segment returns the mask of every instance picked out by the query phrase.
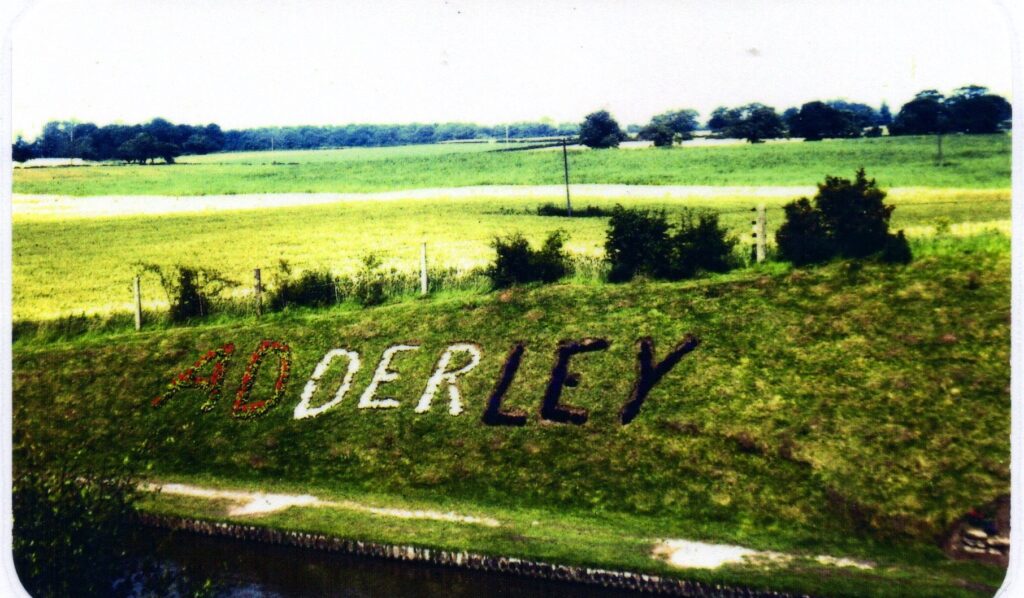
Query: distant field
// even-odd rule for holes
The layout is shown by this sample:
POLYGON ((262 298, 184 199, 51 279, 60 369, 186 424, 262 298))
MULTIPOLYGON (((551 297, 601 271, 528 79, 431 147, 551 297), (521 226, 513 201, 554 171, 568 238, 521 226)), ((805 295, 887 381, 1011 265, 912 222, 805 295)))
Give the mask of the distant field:
MULTIPOLYGON (((567 249, 578 255, 601 257, 607 220, 602 218, 551 218, 528 214, 541 202, 535 198, 462 198, 379 201, 359 201, 276 209, 65 220, 57 218, 15 217, 13 232, 14 317, 44 319, 72 313, 128 310, 131 302, 130 281, 134 273, 133 261, 212 267, 248 285, 253 267, 270 272, 282 258, 298 269, 328 268, 338 274, 355 271, 362 256, 374 251, 383 258, 386 267, 410 272, 418 266, 420 242, 427 242, 431 265, 466 269, 487 264, 492 258, 491 240, 497 235, 520 230, 536 244, 552 231, 563 227, 571 234, 567 249)), ((1010 198, 1009 190, 909 190, 894 190, 889 198, 896 207, 892 223, 915 239, 931 235, 937 225, 949 224, 953 233, 966 234, 993 228, 1009 232, 1010 198)), ((629 205, 664 208, 674 213, 685 207, 709 208, 722 211, 722 222, 749 244, 751 206, 767 203, 770 234, 782 219, 781 205, 793 198, 736 197, 628 200, 629 205)), ((149 281, 145 305, 156 310, 165 303, 154 281, 149 281)), ((576 197, 576 206, 594 205, 609 208, 622 199, 576 197)))
MULTIPOLYGON (((15 169, 14 192, 30 194, 103 195, 184 195, 303 192, 361 192, 482 185, 531 185, 560 184, 563 180, 562 159, 557 151, 490 152, 491 144, 475 144, 311 151, 256 152, 186 157, 173 166, 105 166, 15 169)), ((934 137, 906 137, 824 141, 820 142, 622 150, 573 150, 570 158, 572 183, 683 185, 814 185, 827 174, 847 175, 862 166, 885 187, 1009 188, 1011 137, 1004 134, 983 136, 947 136, 944 141, 945 162, 937 164, 934 137)))

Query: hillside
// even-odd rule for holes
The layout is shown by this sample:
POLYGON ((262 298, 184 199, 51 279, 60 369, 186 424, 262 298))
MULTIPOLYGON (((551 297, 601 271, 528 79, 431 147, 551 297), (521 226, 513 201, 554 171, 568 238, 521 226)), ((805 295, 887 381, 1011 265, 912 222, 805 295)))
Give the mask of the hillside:
MULTIPOLYGON (((252 522, 262 525, 665 573, 698 579, 822 593, 991 595, 1003 576, 998 566, 950 562, 936 547, 947 528, 964 513, 1009 492, 1009 358, 1010 260, 1007 250, 968 249, 923 257, 906 267, 839 264, 771 276, 753 273, 712 282, 553 286, 409 302, 361 311, 290 312, 217 324, 88 338, 69 343, 15 345, 14 354, 15 443, 81 450, 85 462, 140 451, 133 460, 147 479, 304 493, 398 505, 489 512, 508 523, 496 530, 475 532, 453 524, 361 525, 354 515, 311 517, 295 508, 252 522), (825 554, 871 559, 878 567, 832 574, 802 562, 776 570, 747 565, 710 570, 674 570, 649 554, 656 538, 698 539, 808 555, 825 554), (288 344, 293 361, 280 403, 258 418, 232 418, 232 404, 249 357, 264 338, 288 344), (315 418, 292 418, 314 366, 335 347, 358 352, 362 364, 342 401, 315 418), (201 355, 228 343, 236 345, 221 397, 207 413, 200 410, 205 393, 183 390, 155 409, 150 403, 201 355), (624 426, 619 415, 635 381, 639 338, 653 339, 655 364, 690 334, 701 341, 654 385, 635 419, 624 426), (561 403, 588 412, 585 424, 541 421, 542 398, 551 396, 551 376, 560 340, 603 339, 609 346, 573 356, 566 370, 580 375, 561 389, 561 403), (526 416, 523 426, 486 425, 481 419, 509 352, 521 340, 525 349, 500 408, 526 416), (446 372, 471 366, 469 344, 479 350, 480 363, 457 377, 462 413, 452 416, 444 378, 425 413, 414 411, 445 349, 455 344, 446 372), (380 384, 375 399, 396 398, 397 408, 356 408, 385 350, 398 343, 419 348, 395 353, 390 369, 400 376, 380 384)), ((223 502, 158 496, 145 503, 152 510, 226 519, 223 502)), ((338 357, 325 372, 309 408, 330 401, 342 378, 346 360, 338 357)), ((271 353, 256 378, 250 402, 271 398, 278 357, 271 353)))

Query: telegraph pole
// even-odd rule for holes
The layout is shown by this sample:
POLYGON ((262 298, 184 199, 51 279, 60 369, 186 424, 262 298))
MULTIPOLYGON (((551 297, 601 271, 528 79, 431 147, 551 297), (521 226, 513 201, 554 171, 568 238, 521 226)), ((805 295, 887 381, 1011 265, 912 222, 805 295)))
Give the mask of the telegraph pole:
POLYGON ((569 171, 567 155, 567 140, 564 136, 562 140, 563 152, 564 175, 566 191, 567 211, 567 216, 572 217, 572 210, 569 185, 569 171))

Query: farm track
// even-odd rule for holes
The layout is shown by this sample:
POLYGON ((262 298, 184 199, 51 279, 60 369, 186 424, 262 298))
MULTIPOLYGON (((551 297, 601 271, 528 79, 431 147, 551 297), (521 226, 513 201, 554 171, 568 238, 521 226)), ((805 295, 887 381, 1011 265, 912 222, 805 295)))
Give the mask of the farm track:
MULTIPOLYGON (((81 218, 162 214, 289 207, 357 201, 383 201, 409 199, 508 198, 539 199, 560 199, 565 197, 565 187, 558 185, 523 186, 511 185, 496 185, 444 188, 417 189, 363 193, 302 193, 172 196, 121 195, 113 196, 73 196, 14 194, 12 200, 13 216, 81 218)), ((575 198, 657 199, 696 197, 796 197, 813 194, 816 188, 810 186, 712 186, 581 184, 570 187, 575 198)))

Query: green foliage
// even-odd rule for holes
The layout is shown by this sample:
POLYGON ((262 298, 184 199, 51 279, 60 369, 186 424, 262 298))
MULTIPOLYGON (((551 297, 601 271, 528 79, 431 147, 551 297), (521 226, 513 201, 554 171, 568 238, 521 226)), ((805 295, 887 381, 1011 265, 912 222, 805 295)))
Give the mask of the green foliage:
POLYGON ((361 260, 361 267, 349 282, 348 294, 364 307, 378 305, 384 302, 386 298, 385 287, 385 276, 381 269, 382 263, 380 257, 374 253, 364 254, 361 260))
POLYGON ((138 272, 156 274, 168 300, 169 307, 168 316, 172 322, 181 323, 193 318, 206 316, 214 312, 214 301, 226 290, 239 284, 226 278, 216 270, 209 268, 187 266, 179 264, 171 267, 165 267, 149 263, 137 263, 138 272))
POLYGON ((938 134, 953 132, 976 134, 995 133, 1003 129, 1012 115, 1011 105, 1006 99, 998 95, 989 93, 987 88, 975 85, 967 85, 954 90, 951 96, 947 97, 935 90, 926 90, 918 93, 915 98, 903 106, 895 118, 890 129, 893 134, 902 135, 938 134))
MULTIPOLYGON (((111 460, 116 459, 117 451, 106 452, 110 447, 95 443, 90 447, 103 453, 92 456, 81 447, 48 446, 32 440, 22 427, 15 435, 14 469, 12 492, 14 562, 23 585, 33 596, 112 595, 111 585, 124 568, 125 545, 136 526, 133 519, 137 491, 131 478, 111 467, 111 460)), ((116 434, 115 430, 106 430, 101 433, 116 434)))
MULTIPOLYGON (((707 281, 615 285, 561 284, 360 310, 272 315, 261 321, 228 322, 14 348, 13 385, 15 429, 47 432, 46 443, 75 447, 91 429, 117 431, 89 460, 146 440, 154 479, 303 494, 380 504, 387 494, 401 507, 497 516, 500 528, 374 517, 344 509, 292 509, 260 519, 265 525, 502 554, 634 567, 656 574, 688 576, 649 559, 651 538, 686 538, 792 552, 866 558, 880 563, 875 570, 815 570, 807 584, 835 583, 811 595, 864 595, 867 581, 882 594, 971 595, 965 582, 999 585, 999 567, 949 562, 933 539, 963 513, 1009 491, 1010 258, 1008 237, 993 234, 991 244, 944 236, 941 257, 919 254, 911 268, 890 268, 866 261, 856 278, 838 263, 815 269, 732 273, 707 281), (294 349, 293 375, 280 409, 242 426, 229 418, 229 404, 205 414, 198 411, 200 400, 173 402, 156 411, 147 402, 202 352, 231 340, 245 353, 266 337, 286 340, 294 349), (317 361, 341 339, 365 358, 349 395, 340 405, 312 420, 295 421, 290 413, 317 361), (537 411, 559 339, 609 338, 611 348, 572 360, 581 383, 565 391, 565 402, 591 410, 586 426, 541 425, 537 411), (634 381, 637 337, 654 337, 658 359, 688 332, 705 341, 657 384, 636 420, 623 428, 617 417, 634 381), (481 365, 458 380, 467 412, 453 418, 437 400, 428 414, 413 409, 446 344, 469 340, 481 344, 481 365), (529 413, 528 425, 515 429, 487 427, 479 419, 510 345, 520 339, 528 346, 505 405, 529 413), (355 398, 373 375, 375 361, 391 343, 410 340, 422 346, 392 363, 401 376, 385 389, 402 404, 393 410, 357 410, 355 398), (602 548, 592 548, 590 526, 599 529, 602 548)), ((226 518, 222 503, 200 508, 193 501, 177 511, 226 518)), ((699 573, 714 581, 754 573, 727 568, 699 573)), ((339 371, 316 392, 314 404, 331 399, 339 371)), ((237 383, 246 364, 239 358, 226 371, 227 384, 237 383)), ((781 583, 763 573, 765 587, 781 583)))
POLYGON ((606 111, 601 110, 587 115, 581 124, 579 134, 580 142, 591 148, 600 149, 618 147, 619 143, 627 137, 615 119, 606 111))
POLYGON ((839 138, 860 137, 860 127, 851 112, 839 110, 821 101, 805 103, 797 114, 789 121, 789 131, 792 136, 804 138, 809 141, 815 141, 827 138, 839 138))
POLYGON ((330 271, 325 269, 303 271, 298 277, 294 277, 290 266, 286 260, 280 260, 275 281, 275 285, 269 297, 269 305, 272 310, 281 310, 288 306, 304 306, 321 307, 333 304, 338 302, 339 296, 336 279, 330 271))
POLYGON ((559 230, 551 233, 545 240, 539 250, 533 249, 526 238, 520 233, 513 233, 503 237, 496 237, 492 243, 496 255, 492 264, 487 270, 487 274, 495 288, 504 288, 518 284, 534 282, 555 282, 570 273, 570 259, 563 249, 564 243, 568 236, 565 231, 559 230))
POLYGON ((697 212, 686 210, 682 213, 679 224, 669 240, 669 257, 666 278, 676 280, 691 278, 705 272, 724 273, 738 266, 739 261, 733 251, 739 241, 719 224, 719 218, 717 213, 705 210, 697 212))
POLYGON ((675 132, 668 126, 664 124, 656 124, 652 123, 647 125, 641 129, 638 135, 640 139, 652 141, 655 147, 671 147, 675 138, 675 132))
POLYGON ((889 220, 895 207, 884 203, 886 193, 877 187, 876 180, 867 178, 863 169, 859 169, 853 181, 837 177, 827 176, 814 198, 814 206, 805 197, 786 206, 786 220, 775 235, 782 259, 801 265, 822 262, 837 256, 858 259, 882 253, 885 260, 905 263, 910 261, 909 246, 902 234, 895 237, 889 233, 889 220))
POLYGON ((759 103, 753 103, 730 109, 721 106, 715 110, 708 122, 708 126, 716 136, 721 137, 744 139, 752 143, 757 143, 766 139, 783 137, 785 133, 785 126, 781 118, 773 108, 759 103))
MULTIPOLYGON (((572 212, 571 216, 575 218, 581 217, 586 218, 601 218, 610 216, 611 211, 605 208, 593 205, 588 205, 583 208, 574 208, 572 212)), ((548 202, 538 206, 535 213, 539 216, 569 217, 568 207, 548 202)))
POLYGON ((611 265, 609 280, 613 282, 627 281, 638 275, 657 276, 663 272, 667 262, 670 249, 668 238, 670 229, 665 211, 658 211, 626 208, 617 204, 610 218, 604 246, 606 259, 611 265))
POLYGON ((718 215, 710 211, 682 210, 678 226, 669 225, 665 212, 624 208, 617 205, 612 213, 606 235, 605 249, 606 259, 611 265, 609 280, 616 282, 627 281, 638 275, 674 280, 692 278, 703 272, 725 272, 737 266, 738 262, 732 252, 738 241, 720 226, 718 215))

